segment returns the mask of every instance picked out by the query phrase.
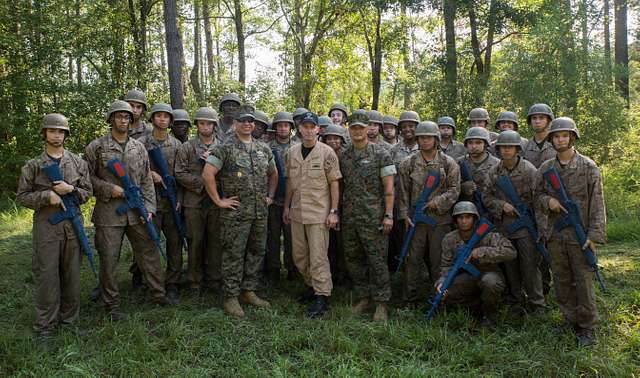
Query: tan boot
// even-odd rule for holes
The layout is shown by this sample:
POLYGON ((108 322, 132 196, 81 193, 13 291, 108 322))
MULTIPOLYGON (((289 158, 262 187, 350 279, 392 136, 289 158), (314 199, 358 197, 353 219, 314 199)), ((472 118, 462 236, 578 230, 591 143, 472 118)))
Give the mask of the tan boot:
POLYGON ((238 301, 238 297, 228 297, 230 298, 225 298, 223 306, 224 312, 232 316, 237 318, 241 318, 245 316, 245 314, 243 310, 238 301))
POLYGON ((244 303, 263 308, 269 308, 271 304, 267 301, 260 298, 252 291, 245 291, 241 294, 240 299, 240 301, 244 303))
POLYGON ((369 298, 362 298, 352 309, 353 313, 356 314, 362 314, 366 312, 370 308, 372 303, 371 302, 369 298))
POLYGON ((388 319, 388 312, 387 308, 386 303, 382 302, 376 302, 376 309, 373 318, 374 321, 379 322, 386 322, 388 319))

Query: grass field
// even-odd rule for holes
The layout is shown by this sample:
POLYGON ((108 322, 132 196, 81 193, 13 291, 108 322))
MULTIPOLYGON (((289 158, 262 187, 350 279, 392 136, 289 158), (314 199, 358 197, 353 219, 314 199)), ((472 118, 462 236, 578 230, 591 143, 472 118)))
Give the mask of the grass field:
MULTIPOLYGON (((338 287, 331 301, 331 313, 323 320, 310 320, 304 317, 305 308, 292 299, 301 288, 298 284, 284 283, 278 288, 263 291, 272 302, 271 310, 248 309, 246 319, 233 320, 223 314, 220 299, 211 295, 204 298, 183 297, 180 306, 162 309, 146 302, 143 293, 132 291, 125 263, 121 264, 120 285, 123 296, 123 310, 130 314, 130 319, 119 324, 106 321, 103 308, 88 301, 87 297, 95 281, 85 261, 82 268, 82 298, 80 327, 88 331, 88 335, 80 335, 74 330, 61 330, 47 348, 39 345, 32 338, 31 326, 34 318, 31 265, 31 217, 29 211, 13 208, 0 214, 0 376, 20 375, 39 376, 86 376, 107 375, 132 376, 447 376, 640 376, 640 242, 615 242, 601 249, 600 260, 610 293, 597 298, 602 322, 596 347, 577 350, 573 335, 556 335, 551 328, 562 320, 554 303, 547 316, 538 318, 510 319, 504 309, 501 313, 498 330, 492 332, 482 329, 463 310, 441 314, 431 323, 426 323, 422 312, 393 309, 388 324, 377 324, 349 312, 353 299, 346 289, 338 287)), ((122 262, 131 260, 127 250, 122 262)))

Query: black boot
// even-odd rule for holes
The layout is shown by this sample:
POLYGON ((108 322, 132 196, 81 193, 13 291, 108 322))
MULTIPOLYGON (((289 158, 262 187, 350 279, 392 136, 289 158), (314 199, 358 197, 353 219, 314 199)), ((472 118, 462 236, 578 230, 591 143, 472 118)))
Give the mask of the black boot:
POLYGON ((302 304, 311 302, 315 300, 316 298, 313 288, 308 287, 307 289, 296 298, 297 302, 301 303, 302 304))
POLYGON ((168 284, 166 288, 166 296, 169 301, 171 305, 175 305, 179 303, 180 298, 178 290, 178 287, 174 284, 168 284))
POLYGON ((90 294, 90 300, 95 303, 96 302, 101 298, 101 288, 99 283, 92 291, 90 294))
POLYGON ((328 298, 325 296, 317 295, 315 301, 308 311, 307 315, 311 318, 315 318, 323 316, 328 310, 328 298))
POLYGON ((134 290, 139 289, 143 289, 143 290, 147 288, 142 275, 142 273, 136 266, 136 269, 131 272, 132 274, 132 286, 134 290))

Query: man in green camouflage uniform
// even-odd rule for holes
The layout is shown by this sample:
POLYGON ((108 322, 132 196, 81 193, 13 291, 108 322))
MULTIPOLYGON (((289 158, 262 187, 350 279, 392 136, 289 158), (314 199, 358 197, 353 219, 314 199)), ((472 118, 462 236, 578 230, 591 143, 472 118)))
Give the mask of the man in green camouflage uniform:
POLYGON ((384 122, 384 117, 379 111, 373 110, 366 112, 368 117, 369 121, 367 129, 367 134, 369 142, 375 144, 379 144, 388 151, 393 147, 388 143, 384 141, 381 135, 384 122))
POLYGON ((80 269, 81 253, 79 239, 73 228, 72 220, 67 219, 53 225, 48 218, 64 209, 61 196, 73 195, 80 204, 85 203, 92 194, 92 187, 86 162, 76 155, 64 148, 64 141, 70 133, 67 119, 61 114, 47 114, 43 120, 41 130, 45 143, 44 151, 40 156, 28 161, 22 170, 16 195, 17 203, 34 210, 32 231, 33 247, 32 269, 34 274, 36 315, 34 330, 41 340, 46 341, 59 324, 70 325, 78 319, 80 300, 80 269), (52 182, 41 169, 52 164, 58 164, 64 180, 52 182))
POLYGON ((219 111, 221 116, 219 125, 216 129, 216 138, 224 142, 228 136, 232 136, 234 132, 233 130, 234 120, 237 115, 238 110, 241 104, 241 98, 235 93, 227 93, 222 98, 219 104, 219 111))
POLYGON ((220 234, 223 251, 222 269, 223 273, 224 311, 233 317, 244 317, 244 312, 237 299, 258 307, 269 307, 270 303, 258 297, 254 292, 258 289, 260 274, 264 260, 266 241, 268 206, 274 201, 278 175, 271 150, 263 143, 252 138, 251 134, 254 128, 253 108, 245 105, 240 107, 234 123, 234 133, 222 144, 214 147, 207 159, 207 163, 203 171, 203 179, 207 192, 215 204, 220 208, 220 234), (217 187, 216 177, 220 182, 221 190, 225 195, 221 198, 217 187))
POLYGON ((484 108, 473 108, 469 113, 467 119, 468 124, 469 128, 474 127, 480 127, 485 129, 489 132, 490 136, 490 143, 496 140, 498 136, 498 133, 489 130, 489 125, 490 117, 488 111, 484 108))
MULTIPOLYGON (((464 146, 466 147, 467 153, 462 157, 458 159, 458 165, 466 164, 470 171, 473 180, 461 181, 460 200, 473 201, 474 192, 478 191, 482 192, 487 176, 487 172, 493 167, 498 164, 500 160, 487 151, 491 143, 489 133, 486 129, 479 127, 472 127, 467 132, 464 139, 464 146)), ((475 207, 479 207, 478 203, 475 207)))
POLYGON ((149 107, 145 94, 141 90, 133 89, 128 91, 125 97, 124 101, 128 102, 132 108, 134 116, 133 117, 133 121, 129 127, 129 137, 136 139, 139 139, 153 130, 152 126, 145 121, 145 114, 149 107))
POLYGON ((398 119, 394 117, 386 114, 383 118, 382 133, 383 140, 387 143, 392 147, 396 145, 399 141, 398 132, 398 119))
MULTIPOLYGON (((509 111, 502 111, 498 116, 495 122, 495 127, 498 132, 501 133, 504 131, 510 130, 518 132, 519 126, 518 117, 516 113, 509 111)), ((498 149, 496 148, 496 144, 497 140, 493 140, 489 149, 490 153, 498 157, 500 157, 498 149)), ((520 152, 521 154, 528 142, 526 138, 520 137, 520 152)))
POLYGON ((170 127, 171 132, 176 139, 181 143, 185 143, 189 138, 189 132, 191 128, 191 121, 187 111, 183 109, 173 109, 173 121, 170 127))
POLYGON ((456 160, 465 155, 466 151, 465 146, 461 143, 455 140, 456 130, 456 126, 455 122, 452 117, 445 116, 439 118, 437 123, 440 130, 441 137, 442 141, 440 148, 444 153, 450 156, 456 160))
POLYGON ((596 254, 596 243, 601 244, 605 242, 606 215, 601 174, 597 166, 592 160, 576 151, 574 147, 575 141, 579 139, 579 132, 574 121, 566 116, 552 120, 548 137, 557 153, 556 158, 548 160, 541 165, 537 173, 536 186, 536 199, 540 214, 538 224, 542 239, 547 240, 554 277, 554 287, 558 304, 566 322, 566 326, 574 329, 580 346, 591 346, 595 341, 595 331, 597 327, 598 318, 593 281, 594 271, 587 263, 583 249, 590 248, 596 254), (559 230, 554 227, 558 219, 568 211, 560 203, 558 193, 544 180, 542 174, 552 167, 557 170, 564 185, 568 196, 580 208, 581 222, 587 235, 587 242, 580 246, 571 225, 559 230))
POLYGON ((396 170, 388 150, 377 144, 370 143, 367 137, 367 129, 368 117, 366 111, 358 110, 351 115, 349 122, 349 132, 353 143, 344 149, 339 158, 340 168, 343 175, 343 213, 342 220, 347 267, 352 280, 356 298, 360 301, 354 307, 355 313, 364 313, 375 301, 376 307, 374 321, 385 321, 389 318, 386 305, 391 296, 391 292, 387 262, 387 236, 391 231, 393 224, 393 208, 394 198, 393 183, 396 170))

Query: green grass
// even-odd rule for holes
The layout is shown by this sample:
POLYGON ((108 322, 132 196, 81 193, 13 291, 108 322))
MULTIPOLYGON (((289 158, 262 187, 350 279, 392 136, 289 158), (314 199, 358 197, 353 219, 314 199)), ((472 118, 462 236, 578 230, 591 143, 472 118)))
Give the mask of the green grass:
POLYGON ((89 331, 88 336, 78 336, 74 330, 61 330, 47 348, 38 345, 32 338, 31 326, 34 318, 31 258, 30 212, 14 206, 4 206, 6 210, 0 214, 0 349, 0 375, 67 376, 115 375, 120 376, 416 376, 639 376, 640 365, 640 242, 613 242, 600 250, 600 261, 611 293, 597 298, 601 319, 597 345, 590 349, 577 349, 572 335, 555 335, 551 327, 562 320, 556 305, 544 318, 516 320, 508 318, 506 310, 501 312, 498 329, 494 332, 482 331, 464 310, 440 314, 430 324, 424 320, 423 313, 392 308, 390 323, 377 325, 366 318, 352 315, 349 309, 353 299, 346 289, 338 287, 332 300, 330 314, 323 320, 309 320, 304 317, 305 308, 291 299, 302 288, 297 284, 282 284, 281 288, 265 290, 274 307, 269 310, 247 309, 246 320, 233 320, 223 314, 220 299, 211 295, 205 298, 183 298, 179 307, 159 308, 148 303, 143 293, 132 291, 126 270, 130 256, 128 250, 122 257, 120 280, 124 310, 130 314, 130 319, 119 324, 105 320, 103 308, 88 301, 87 296, 94 284, 92 274, 84 261, 82 271, 82 301, 80 327, 89 331))

